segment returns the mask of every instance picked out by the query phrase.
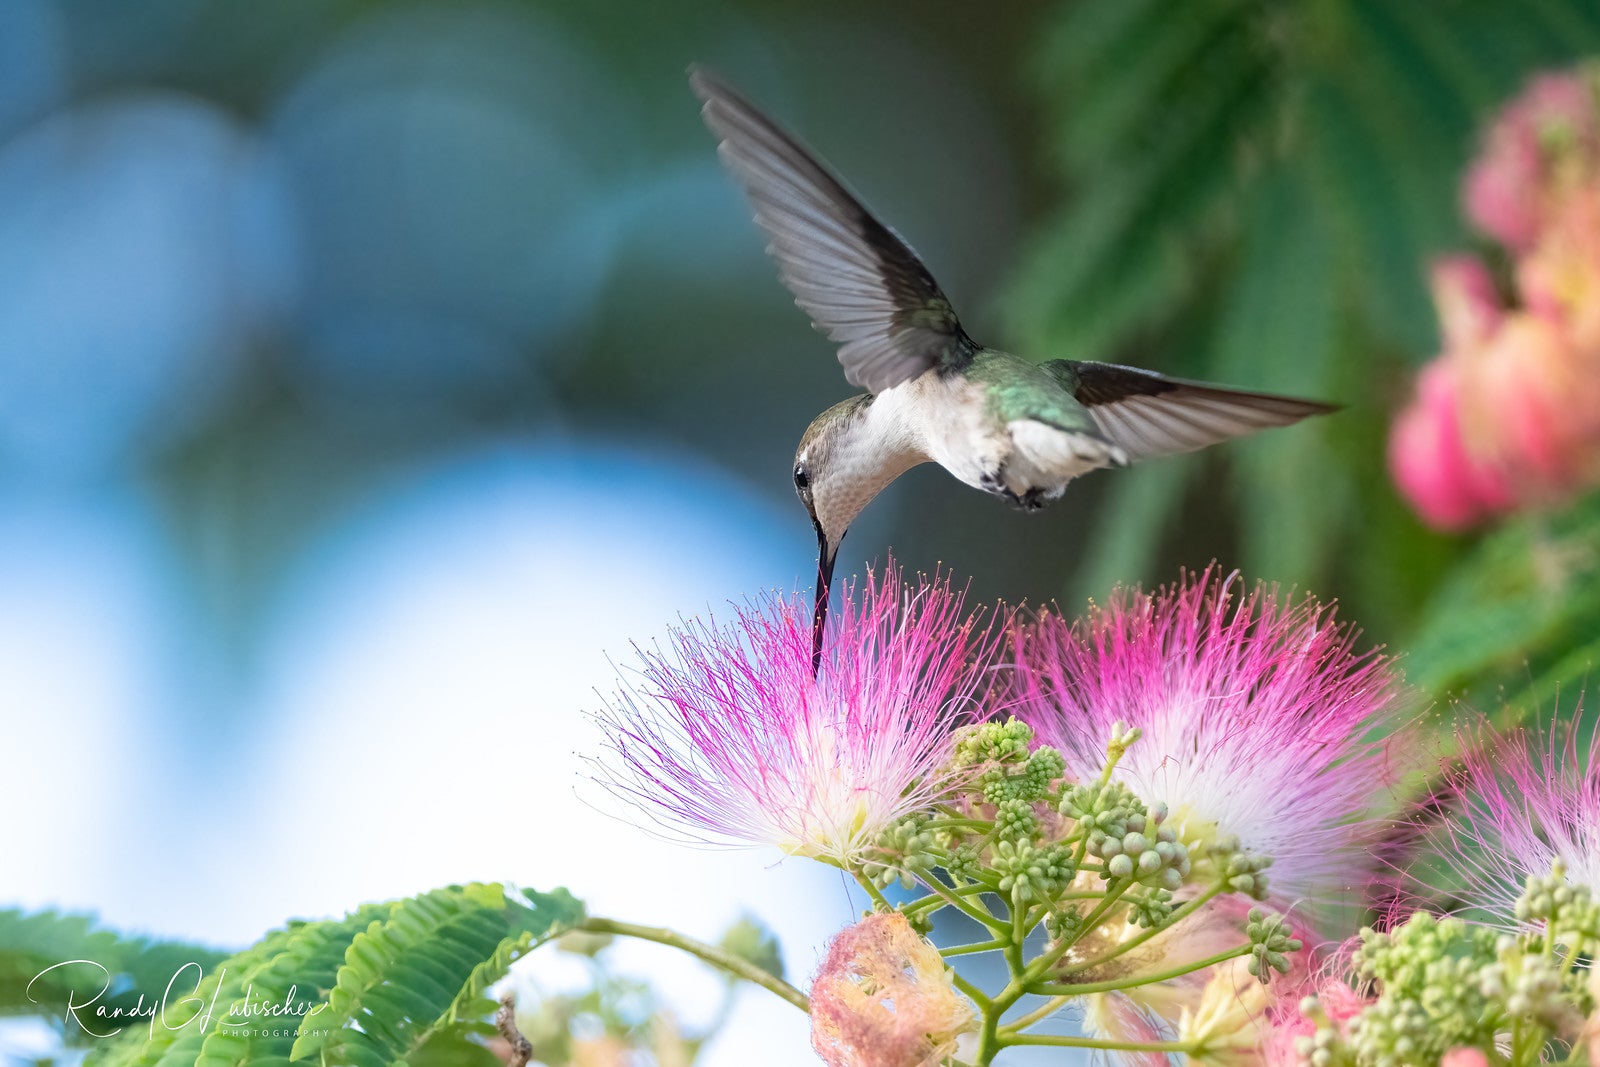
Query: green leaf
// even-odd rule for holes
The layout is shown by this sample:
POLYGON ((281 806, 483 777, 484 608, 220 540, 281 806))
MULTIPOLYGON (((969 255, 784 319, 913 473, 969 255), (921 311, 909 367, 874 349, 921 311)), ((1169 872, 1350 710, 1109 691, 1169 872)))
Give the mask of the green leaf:
MULTIPOLYGON (((216 1010, 239 1000, 257 977, 266 971, 280 956, 308 940, 320 938, 324 928, 341 924, 295 922, 266 936, 254 946, 224 960, 203 974, 196 987, 173 990, 173 1001, 155 1026, 131 1027, 118 1040, 97 1044, 84 1063, 90 1067, 152 1067, 194 1063, 217 1017, 216 1010)), ((381 910, 365 908, 350 919, 335 940, 347 940, 358 924, 363 925, 381 910)), ((150 996, 158 996, 167 987, 164 981, 150 996)))
POLYGON ((386 920, 372 923, 352 938, 328 995, 325 1015, 306 1018, 289 1054, 295 1060, 315 1054, 330 1063, 384 1064, 404 1059, 420 1046, 446 1040, 443 1034, 463 1019, 466 1008, 479 1006, 486 990, 516 958, 566 930, 582 918, 582 906, 563 889, 550 894, 526 891, 518 901, 497 884, 475 884, 438 890, 396 903, 386 920))
POLYGON ((1554 696, 1556 686, 1581 684, 1596 654, 1596 635, 1600 630, 1600 496, 1592 496, 1558 516, 1517 519, 1486 539, 1460 564, 1436 594, 1411 640, 1405 663, 1409 683, 1436 697, 1467 697, 1486 711, 1515 694, 1505 705, 1505 717, 1514 719, 1530 713, 1554 696))
MULTIPOLYGON (((15 909, 0 909, 0 1015, 40 1016, 56 1026, 70 1044, 92 1037, 68 1019, 68 1005, 89 1005, 124 1012, 132 1011, 142 991, 148 998, 160 993, 178 970, 188 965, 208 971, 229 955, 225 952, 187 943, 124 936, 99 927, 92 916, 45 911, 30 913, 15 909), (68 961, 87 961, 67 966, 68 961)), ((83 1014, 92 1018, 92 1008, 83 1014)))

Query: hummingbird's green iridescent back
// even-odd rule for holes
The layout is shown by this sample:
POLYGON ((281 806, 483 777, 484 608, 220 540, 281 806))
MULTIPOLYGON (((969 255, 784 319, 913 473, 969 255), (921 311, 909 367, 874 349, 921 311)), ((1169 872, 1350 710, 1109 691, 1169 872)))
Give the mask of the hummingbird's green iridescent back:
POLYGON ((984 387, 991 416, 1000 424, 1026 419, 1042 422, 1065 431, 1100 436, 1100 431, 1087 408, 1075 398, 1072 389, 1047 367, 998 350, 986 348, 976 353, 966 374, 984 387))

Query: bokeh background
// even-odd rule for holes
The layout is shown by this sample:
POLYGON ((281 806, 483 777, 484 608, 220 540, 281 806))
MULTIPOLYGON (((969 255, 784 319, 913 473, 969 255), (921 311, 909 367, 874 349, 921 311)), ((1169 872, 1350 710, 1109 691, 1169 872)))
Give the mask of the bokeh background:
MULTIPOLYGON (((913 471, 872 506, 843 546, 842 574, 886 557, 970 576, 975 597, 1077 604, 1119 580, 1157 582, 1212 559, 1339 599, 1375 640, 1404 643, 1427 621, 1440 581, 1471 541, 1428 533, 1399 502, 1382 467, 1385 427, 1439 338, 1425 282, 1429 257, 1475 244, 1457 209, 1457 183, 1484 119, 1534 71, 1600 50, 1598 11, 1578 1, 1247 0, 867 3, 273 0, 4 0, 0 19, 0 904, 92 910, 118 928, 234 946, 281 922, 474 877, 570 887, 599 911, 710 936, 747 909, 776 929, 800 978, 857 906, 837 879, 769 855, 683 852, 614 817, 582 772, 596 735, 584 719, 634 642, 732 597, 809 582, 815 545, 788 478, 793 446, 812 414, 849 393, 829 346, 791 305, 699 119, 683 75, 691 60, 714 67, 799 131, 922 253, 979 340, 1042 358, 1100 358, 1347 403, 1338 417, 1199 455, 1086 479, 1045 515, 1020 517, 929 467, 913 471)), ((704 1062, 810 1062, 803 1018, 752 992, 704 1062)), ((692 964, 640 947, 619 959, 662 984, 687 1020, 713 1012, 718 986, 692 964)), ((50 1035, 17 1026, 0 1032, 0 1056, 26 1056, 50 1035)))

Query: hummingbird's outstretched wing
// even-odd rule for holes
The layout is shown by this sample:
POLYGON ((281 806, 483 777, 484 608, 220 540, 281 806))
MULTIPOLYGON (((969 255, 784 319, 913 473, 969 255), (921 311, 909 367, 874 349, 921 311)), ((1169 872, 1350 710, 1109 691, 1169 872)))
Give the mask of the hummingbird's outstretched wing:
POLYGON ((689 84, 703 102, 703 119, 720 141, 719 155, 745 191, 757 221, 772 239, 767 251, 778 261, 780 276, 817 329, 839 344, 839 357, 849 383, 876 393, 910 380, 932 368, 961 369, 978 348, 964 332, 951 305, 914 251, 871 213, 797 141, 715 75, 693 67, 689 84))
POLYGON ((1042 365, 1085 406, 1103 434, 1136 460, 1197 450, 1225 440, 1268 428, 1286 426, 1308 416, 1338 410, 1336 405, 1271 394, 1244 391, 1167 377, 1151 371, 1105 363, 1056 360, 1042 365))

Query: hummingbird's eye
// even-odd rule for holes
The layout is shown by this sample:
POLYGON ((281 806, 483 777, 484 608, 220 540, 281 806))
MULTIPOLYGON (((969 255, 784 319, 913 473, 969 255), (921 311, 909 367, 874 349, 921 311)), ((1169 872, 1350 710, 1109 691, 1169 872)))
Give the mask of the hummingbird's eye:
POLYGON ((798 490, 803 491, 808 490, 810 483, 810 475, 806 468, 803 464, 797 464, 793 474, 794 482, 798 490))

